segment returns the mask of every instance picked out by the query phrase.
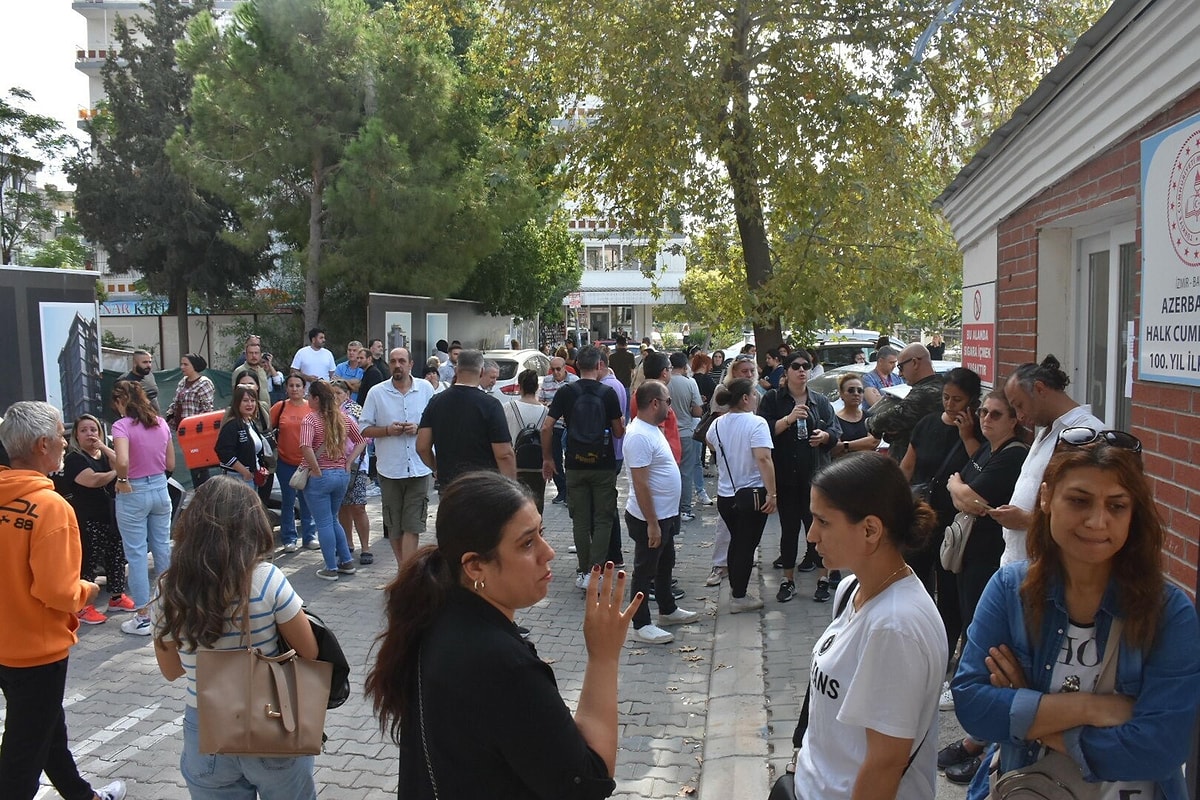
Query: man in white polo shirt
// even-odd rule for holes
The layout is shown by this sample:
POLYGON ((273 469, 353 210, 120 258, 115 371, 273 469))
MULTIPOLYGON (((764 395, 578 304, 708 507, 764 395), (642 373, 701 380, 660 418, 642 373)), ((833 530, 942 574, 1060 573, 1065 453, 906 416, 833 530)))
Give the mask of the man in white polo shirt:
POLYGON ((665 436, 660 428, 671 408, 671 396, 667 385, 657 380, 647 380, 636 391, 637 414, 627 428, 624 440, 624 461, 630 472, 631 490, 627 503, 625 516, 629 534, 635 545, 632 593, 642 592, 648 599, 653 586, 659 611, 656 625, 650 622, 649 602, 643 602, 635 612, 633 620, 634 637, 643 643, 662 644, 673 641, 674 635, 663 627, 693 622, 700 614, 676 606, 671 584, 675 555, 674 539, 680 528, 679 500, 681 491, 680 471, 665 436))
POLYGON ((420 459, 416 444, 419 421, 434 393, 428 381, 413 378, 410 352, 404 348, 395 348, 389 354, 391 380, 374 385, 367 393, 361 417, 363 435, 375 439, 376 467, 381 488, 384 531, 395 554, 398 567, 415 553, 421 533, 425 532, 432 470, 420 459))

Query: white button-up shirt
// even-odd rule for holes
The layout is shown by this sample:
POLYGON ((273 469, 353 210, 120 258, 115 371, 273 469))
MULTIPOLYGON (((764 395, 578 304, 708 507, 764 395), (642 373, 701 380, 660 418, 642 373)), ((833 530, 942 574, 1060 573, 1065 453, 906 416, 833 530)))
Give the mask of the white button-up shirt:
MULTIPOLYGON (((375 426, 385 427, 394 422, 418 424, 433 395, 433 388, 427 380, 413 377, 408 392, 401 392, 390 379, 371 388, 363 405, 363 410, 360 420, 362 427, 375 426)), ((376 468, 379 475, 391 479, 414 478, 431 474, 432 470, 420 459, 416 447, 417 436, 412 433, 396 436, 375 437, 376 468)))

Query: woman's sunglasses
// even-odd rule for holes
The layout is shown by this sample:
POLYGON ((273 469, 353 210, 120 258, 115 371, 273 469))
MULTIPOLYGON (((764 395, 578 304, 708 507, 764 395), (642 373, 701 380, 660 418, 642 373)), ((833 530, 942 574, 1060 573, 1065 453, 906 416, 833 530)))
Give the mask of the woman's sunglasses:
POLYGON ((841 390, 845 393, 852 394, 864 394, 864 387, 846 387, 841 390))
POLYGON ((1138 453, 1142 452, 1142 443, 1138 438, 1126 432, 1118 430, 1098 430, 1088 427, 1078 426, 1065 428, 1059 435, 1057 443, 1075 447, 1082 447, 1101 442, 1105 445, 1138 453))
POLYGON ((803 361, 794 361, 789 364, 789 369, 798 371, 800 370, 804 370, 806 371, 811 369, 811 365, 807 362, 803 361))

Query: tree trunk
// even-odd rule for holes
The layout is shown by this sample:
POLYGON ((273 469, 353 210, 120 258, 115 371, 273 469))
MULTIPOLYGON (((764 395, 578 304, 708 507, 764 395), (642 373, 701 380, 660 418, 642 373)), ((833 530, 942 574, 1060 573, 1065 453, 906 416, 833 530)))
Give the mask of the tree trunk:
MULTIPOLYGON (((755 290, 765 285, 773 272, 769 243, 765 227, 760 176, 755 158, 750 100, 749 40, 752 24, 752 16, 746 0, 740 0, 730 43, 730 58, 724 77, 731 103, 721 126, 724 160, 730 180, 736 222, 743 251, 748 289, 753 298, 755 290)), ((766 352, 783 343, 778 317, 768 325, 761 324, 756 318, 754 330, 760 365, 764 362, 766 352)))
MULTIPOLYGON (((180 357, 190 352, 190 345, 188 287, 186 280, 181 277, 173 282, 171 303, 175 306, 177 325, 177 333, 180 357)), ((160 360, 165 359, 165 353, 158 353, 160 360)), ((164 360, 163 367, 167 366, 164 360)))
POLYGON ((318 325, 320 310, 319 273, 321 254, 324 176, 323 157, 319 151, 314 152, 312 166, 312 186, 310 197, 309 230, 305 283, 304 324, 305 331, 310 330, 318 325))

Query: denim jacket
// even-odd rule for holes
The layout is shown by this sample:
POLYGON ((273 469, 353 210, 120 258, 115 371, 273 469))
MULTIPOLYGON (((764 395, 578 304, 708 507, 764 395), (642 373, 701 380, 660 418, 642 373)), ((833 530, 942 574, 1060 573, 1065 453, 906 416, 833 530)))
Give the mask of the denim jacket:
MULTIPOLYGON (((1189 750, 1196 709, 1200 702, 1200 626, 1194 606, 1177 586, 1165 586, 1163 608, 1152 648, 1146 653, 1121 642, 1117 659, 1116 692, 1135 698, 1133 717, 1127 723, 1112 727, 1080 726, 1063 732, 1068 751, 1089 781, 1152 780, 1157 782, 1156 800, 1186 800, 1188 795, 1181 769, 1189 750)), ((1054 664, 1069 625, 1063 585, 1057 582, 1051 587, 1038 641, 1029 641, 1019 592, 1029 564, 1023 561, 1002 567, 990 580, 978 604, 952 688, 957 716, 965 730, 975 737, 1000 744, 1001 773, 1035 762, 1042 747, 1025 736, 1035 717, 1042 694, 1048 693, 1054 664), (1029 688, 1011 689, 992 687, 985 659, 989 649, 1006 643, 1021 665, 1029 688)), ((1112 621, 1119 611, 1115 583, 1109 584, 1095 619, 1099 652, 1103 654, 1112 621)), ((987 796, 987 768, 980 769, 968 792, 968 800, 979 800, 987 796)))

